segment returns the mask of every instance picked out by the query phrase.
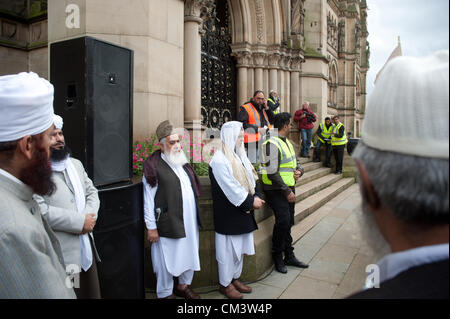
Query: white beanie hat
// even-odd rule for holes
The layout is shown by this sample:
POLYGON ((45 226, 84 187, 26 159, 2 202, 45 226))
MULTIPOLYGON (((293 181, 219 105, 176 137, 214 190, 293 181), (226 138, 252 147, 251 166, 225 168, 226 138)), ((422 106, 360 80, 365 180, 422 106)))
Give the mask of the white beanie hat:
POLYGON ((54 114, 54 119, 53 123, 54 123, 56 129, 62 130, 63 126, 63 120, 61 116, 54 114))
POLYGON ((366 145, 379 150, 426 157, 449 159, 449 50, 437 52, 424 58, 408 57, 398 57, 389 62, 377 80, 375 88, 369 97, 362 129, 362 140, 366 145))
POLYGON ((46 80, 31 72, 29 73, 23 72, 21 73, 12 75, 0 76, 0 142, 5 142, 16 141, 27 135, 36 135, 41 133, 48 129, 53 123, 53 97, 54 89, 52 84, 46 80))

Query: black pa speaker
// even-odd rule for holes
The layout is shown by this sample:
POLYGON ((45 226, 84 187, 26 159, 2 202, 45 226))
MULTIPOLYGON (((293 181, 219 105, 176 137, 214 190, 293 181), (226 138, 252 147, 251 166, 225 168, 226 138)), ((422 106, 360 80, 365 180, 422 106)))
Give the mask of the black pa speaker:
POLYGON ((98 214, 98 219, 93 233, 97 250, 101 259, 98 265, 98 273, 102 298, 111 299, 119 299, 126 298, 141 299, 145 298, 144 275, 144 229, 143 206, 143 183, 133 183, 120 186, 99 188, 100 208, 98 214))
POLYGON ((54 113, 63 117, 64 123, 63 131, 67 145, 71 148, 73 157, 81 160, 89 176, 96 186, 106 185, 123 181, 129 181, 132 177, 132 107, 133 85, 133 51, 119 46, 90 37, 82 37, 50 44, 50 80, 54 87, 54 113))

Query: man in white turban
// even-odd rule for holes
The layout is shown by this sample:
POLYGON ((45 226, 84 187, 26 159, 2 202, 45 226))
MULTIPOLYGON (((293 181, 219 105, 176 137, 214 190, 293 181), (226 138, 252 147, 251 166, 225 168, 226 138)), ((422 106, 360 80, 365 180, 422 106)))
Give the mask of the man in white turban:
POLYGON ((66 143, 63 132, 63 120, 59 115, 54 115, 54 121, 55 129, 53 134, 56 142, 51 148, 51 161, 53 174, 52 178, 56 186, 54 194, 47 196, 34 195, 36 200, 40 206, 41 212, 55 233, 61 245, 66 269, 79 274, 79 287, 74 286, 78 299, 99 299, 101 295, 97 271, 97 262, 101 261, 96 249, 92 232, 95 224, 100 203, 97 190, 87 175, 81 162, 74 158, 70 157, 71 152, 66 143))
POLYGON ((363 235, 378 255, 383 247, 380 243, 387 243, 392 251, 379 260, 365 287, 371 288, 352 296, 352 298, 397 299, 448 299, 449 295, 449 77, 449 50, 437 52, 427 57, 398 57, 390 61, 379 77, 369 98, 362 130, 362 138, 352 155, 358 167, 362 202, 362 227, 365 231, 363 235))
POLYGON ((49 160, 50 154, 50 146, 54 143, 53 132, 53 86, 46 80, 33 73, 21 73, 0 77, 0 247, 0 298, 76 298, 66 274, 60 244, 46 221, 42 218, 38 204, 32 198, 33 193, 46 196, 54 191, 55 186, 51 179, 52 172, 49 160))
POLYGON ((221 129, 221 145, 216 151, 210 163, 209 175, 211 182, 211 188, 213 201, 215 234, 216 258, 218 263, 219 277, 219 291, 230 299, 243 299, 242 293, 250 293, 252 288, 243 284, 239 279, 241 275, 243 266, 243 254, 254 255, 254 246, 253 231, 258 228, 254 216, 254 209, 260 209, 264 203, 259 187, 256 181, 258 177, 245 152, 243 141, 244 133, 242 122, 231 121, 224 124, 221 129))

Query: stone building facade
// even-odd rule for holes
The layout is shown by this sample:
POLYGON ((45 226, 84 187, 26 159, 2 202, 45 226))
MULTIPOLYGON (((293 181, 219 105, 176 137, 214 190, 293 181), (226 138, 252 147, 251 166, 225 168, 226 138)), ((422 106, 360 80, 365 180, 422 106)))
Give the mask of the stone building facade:
MULTIPOLYGON (((49 75, 49 43, 86 35, 101 39, 134 50, 133 140, 150 136, 160 121, 170 118, 176 126, 195 127, 219 127, 225 122, 235 118, 239 106, 248 100, 256 89, 267 92, 275 88, 281 97, 282 110, 294 114, 304 101, 309 101, 321 122, 327 116, 339 114, 348 131, 357 136, 361 129, 366 101, 366 75, 369 65, 369 45, 367 41, 367 6, 364 0, 126 0, 0 0, 0 75, 28 71, 36 72, 47 79, 49 75), (67 20, 78 18, 79 25, 68 27, 67 20), (78 16, 74 18, 73 4, 77 9, 78 16)), ((292 137, 294 141, 299 138, 294 128, 292 137)))

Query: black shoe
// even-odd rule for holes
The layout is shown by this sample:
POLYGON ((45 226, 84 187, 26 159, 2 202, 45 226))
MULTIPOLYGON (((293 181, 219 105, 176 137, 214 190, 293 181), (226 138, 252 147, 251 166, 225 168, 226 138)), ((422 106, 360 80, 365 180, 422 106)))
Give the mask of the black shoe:
POLYGON ((307 268, 310 266, 300 261, 294 256, 293 256, 288 259, 285 259, 284 261, 285 265, 293 266, 301 268, 307 268))
POLYGON ((284 274, 287 273, 287 268, 281 256, 279 257, 274 257, 274 259, 275 269, 279 272, 284 274))
POLYGON ((330 168, 332 168, 332 165, 330 164, 325 164, 325 167, 330 168))
POLYGON ((342 171, 336 171, 335 174, 338 175, 342 174, 342 171))
POLYGON ((314 162, 320 162, 322 160, 318 159, 314 159, 314 162))

